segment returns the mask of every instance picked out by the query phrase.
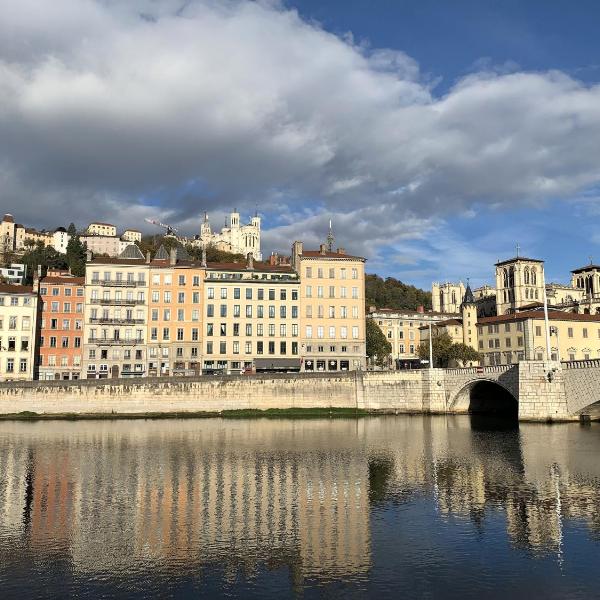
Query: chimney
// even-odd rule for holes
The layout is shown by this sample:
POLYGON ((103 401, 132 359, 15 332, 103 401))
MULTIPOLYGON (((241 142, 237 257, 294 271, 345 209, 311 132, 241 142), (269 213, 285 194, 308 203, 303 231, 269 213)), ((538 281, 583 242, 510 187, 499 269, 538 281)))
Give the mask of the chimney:
POLYGON ((341 247, 337 249, 337 253, 343 255, 347 254, 346 253, 345 248, 341 247))
POLYGON ((320 245, 320 249, 319 251, 321 255, 325 255, 327 251, 327 246, 326 244, 322 244, 320 245))
POLYGON ((151 260, 151 256, 150 251, 148 251, 146 252, 146 256, 145 258, 146 264, 150 264, 151 260))
POLYGON ((171 248, 169 255, 169 263, 172 267, 176 264, 177 258, 177 252, 176 248, 171 248))
POLYGON ((254 270, 253 257, 252 253, 248 253, 247 256, 247 270, 254 270))
POLYGON ((425 310, 423 305, 419 305, 417 308, 417 312, 422 314, 426 311, 425 310))
POLYGON ((294 270, 298 272, 300 267, 300 257, 303 252, 303 243, 300 241, 294 241, 292 246, 292 250, 291 263, 294 270))
POLYGON ((274 266, 278 264, 278 257, 277 253, 273 252, 272 252, 270 256, 269 263, 272 266, 274 266))

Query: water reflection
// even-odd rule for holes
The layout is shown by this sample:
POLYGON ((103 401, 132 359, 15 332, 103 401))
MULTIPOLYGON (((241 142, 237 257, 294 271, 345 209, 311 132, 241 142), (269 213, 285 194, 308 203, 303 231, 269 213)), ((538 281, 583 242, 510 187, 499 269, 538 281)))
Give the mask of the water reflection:
POLYGON ((190 573, 202 578, 202 569, 216 564, 232 582, 240 571, 249 579, 260 568, 288 568, 294 587, 306 580, 366 579, 374 570, 372 520, 379 510, 430 499, 440 520, 466 520, 485 536, 488 514, 503 514, 505 533, 513 547, 541 556, 563 554, 565 522, 582 521, 593 539, 600 533, 600 440, 597 427, 526 425, 515 428, 461 416, 428 418, 403 416, 354 420, 234 420, 35 422, 0 422, 0 558, 0 575, 21 570, 26 556, 69 562, 69 571, 87 577, 142 573, 190 573))

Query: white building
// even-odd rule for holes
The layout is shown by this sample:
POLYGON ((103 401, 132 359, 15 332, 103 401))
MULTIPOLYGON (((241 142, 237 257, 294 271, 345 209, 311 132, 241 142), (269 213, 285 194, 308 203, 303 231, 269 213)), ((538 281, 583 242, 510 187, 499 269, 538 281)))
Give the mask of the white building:
POLYGON ((0 284, 0 381, 33 380, 34 354, 37 320, 37 290, 29 286, 0 284))
POLYGON ((7 283, 20 285, 24 284, 27 270, 26 265, 19 263, 13 263, 8 267, 4 268, 0 268, 0 278, 4 279, 9 282, 7 283))
POLYGON ((54 249, 55 250, 60 253, 65 254, 67 249, 67 246, 71 236, 67 232, 65 228, 59 226, 52 235, 52 242, 51 244, 54 249))
POLYGON ((213 245, 219 249, 229 252, 242 254, 246 257, 250 252, 255 260, 262 260, 260 241, 261 218, 256 214, 252 218, 249 224, 244 225, 240 225, 240 215, 236 209, 229 215, 228 224, 218 233, 213 233, 206 213, 200 229, 200 234, 192 244, 205 247, 209 245, 213 245))

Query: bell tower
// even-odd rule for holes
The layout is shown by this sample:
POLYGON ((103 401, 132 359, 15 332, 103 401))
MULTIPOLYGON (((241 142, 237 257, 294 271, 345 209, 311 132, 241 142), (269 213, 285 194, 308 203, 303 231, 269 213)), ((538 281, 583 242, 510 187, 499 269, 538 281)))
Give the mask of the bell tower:
POLYGON ((543 302, 543 292, 545 283, 544 272, 544 261, 536 259, 522 257, 518 255, 519 248, 517 245, 517 257, 496 263, 496 306, 498 315, 513 313, 522 307, 531 304, 543 302))

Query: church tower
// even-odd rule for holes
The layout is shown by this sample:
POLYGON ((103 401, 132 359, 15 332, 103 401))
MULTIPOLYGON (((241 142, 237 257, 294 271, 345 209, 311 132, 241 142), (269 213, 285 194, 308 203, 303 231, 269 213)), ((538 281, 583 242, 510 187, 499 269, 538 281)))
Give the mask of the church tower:
POLYGON ((468 281, 465 293, 461 305, 461 309, 463 325, 463 343, 477 350, 477 304, 470 286, 468 281))
POLYGON ((207 213, 206 211, 204 214, 204 220, 200 228, 200 237, 203 239, 211 236, 211 229, 207 213))
POLYGON ((544 261, 517 256, 514 258, 496 263, 496 306, 498 315, 513 313, 525 305, 543 302, 544 276, 544 261))

